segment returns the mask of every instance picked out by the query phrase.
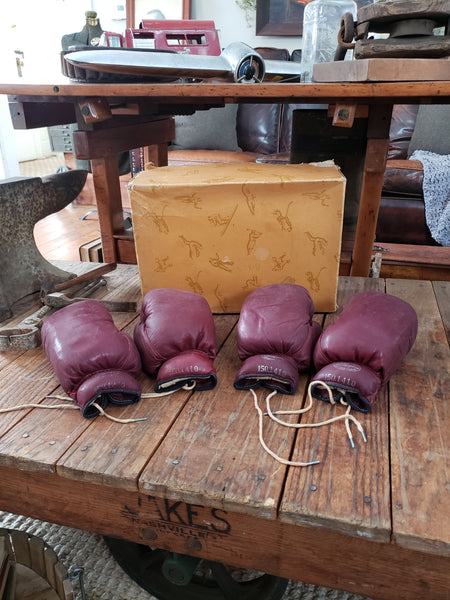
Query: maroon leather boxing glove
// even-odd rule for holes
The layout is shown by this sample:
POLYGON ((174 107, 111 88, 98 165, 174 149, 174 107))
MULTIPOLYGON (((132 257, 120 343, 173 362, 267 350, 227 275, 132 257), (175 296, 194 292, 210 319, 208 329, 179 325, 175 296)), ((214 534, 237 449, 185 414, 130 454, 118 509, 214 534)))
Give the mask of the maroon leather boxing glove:
POLYGON ((141 356, 144 370, 151 375, 157 374, 155 392, 174 391, 186 385, 195 384, 195 389, 202 390, 212 389, 217 384, 217 378, 213 363, 216 356, 215 326, 210 307, 205 298, 193 292, 163 288, 151 290, 145 294, 142 304, 140 319, 134 330, 134 339, 141 356))
POLYGON ((318 371, 312 380, 311 391, 313 397, 329 401, 329 393, 319 382, 325 382, 331 389, 334 401, 342 400, 353 408, 362 412, 369 412, 378 392, 400 366, 404 358, 411 348, 416 338, 418 325, 417 315, 411 305, 397 297, 380 292, 370 291, 355 295, 345 307, 335 323, 326 328, 320 337, 314 351, 314 364, 318 371))
POLYGON ((311 364, 314 345, 321 331, 320 325, 312 319, 314 311, 313 303, 308 291, 304 287, 293 284, 273 284, 256 289, 245 300, 242 306, 237 328, 237 343, 239 356, 244 362, 234 382, 235 389, 248 389, 261 386, 292 395, 298 387, 299 371, 307 370, 311 364))
POLYGON ((92 404, 97 403, 103 410, 108 403, 122 405, 134 403, 140 399, 141 388, 136 378, 141 373, 141 363, 138 351, 129 335, 117 329, 109 312, 101 303, 91 300, 85 300, 60 309, 45 320, 41 331, 43 347, 61 386, 68 395, 72 397, 81 409, 84 417, 96 417, 100 411, 92 404))

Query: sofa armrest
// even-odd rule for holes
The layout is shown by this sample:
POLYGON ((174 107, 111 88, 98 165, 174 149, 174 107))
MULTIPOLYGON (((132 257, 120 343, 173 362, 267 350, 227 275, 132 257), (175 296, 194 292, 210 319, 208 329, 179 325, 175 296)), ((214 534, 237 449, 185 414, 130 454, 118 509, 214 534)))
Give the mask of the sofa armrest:
POLYGON ((438 245, 431 235, 426 222, 424 202, 419 198, 395 196, 397 197, 384 196, 381 198, 376 231, 376 241, 381 244, 388 243, 396 243, 420 245, 438 245))
POLYGON ((420 161, 412 160, 387 160, 383 186, 383 195, 397 195, 406 196, 423 197, 423 166, 420 161))

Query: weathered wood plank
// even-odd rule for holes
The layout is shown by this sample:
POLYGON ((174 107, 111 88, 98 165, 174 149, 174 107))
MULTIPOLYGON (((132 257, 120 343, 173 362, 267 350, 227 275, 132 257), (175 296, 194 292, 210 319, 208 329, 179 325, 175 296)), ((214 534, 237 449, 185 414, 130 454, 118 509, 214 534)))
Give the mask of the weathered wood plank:
POLYGON ((239 317, 239 315, 221 314, 214 315, 214 319, 216 334, 216 345, 218 353, 222 350, 221 349, 228 337, 231 333, 233 328, 239 317))
POLYGON ((66 600, 70 600, 72 597, 72 593, 73 589, 69 580, 68 582, 67 570, 64 565, 59 561, 55 566, 55 574, 56 584, 55 589, 57 590, 59 598, 66 600))
MULTIPOLYGON (((155 421, 113 427, 104 420, 82 421, 77 411, 34 417, 33 450, 19 427, 32 424, 31 415, 21 415, 15 426, 0 438, 0 445, 8 439, 22 468, 3 467, 0 453, 0 509, 101 533, 116 535, 174 551, 195 555, 370 596, 374 600, 392 600, 392 590, 402 589, 402 600, 414 600, 426 596, 438 600, 448 600, 450 573, 448 558, 448 501, 445 436, 449 424, 447 402, 449 351, 441 319, 447 322, 448 291, 424 282, 388 282, 391 292, 406 298, 421 315, 419 353, 415 345, 401 370, 392 378, 389 393, 391 407, 394 534, 390 543, 389 500, 386 496, 387 466, 387 411, 380 395, 371 414, 361 418, 370 441, 364 445, 355 433, 356 451, 350 450, 342 422, 308 436, 301 431, 295 438, 274 423, 264 429, 267 444, 286 458, 303 459, 308 447, 323 463, 308 469, 289 468, 279 519, 276 515, 287 467, 278 464, 260 448, 253 400, 244 392, 236 392, 231 384, 239 367, 234 335, 228 335, 238 316, 216 317, 218 347, 226 340, 216 362, 220 384, 215 391, 195 394, 181 403, 178 395, 116 410, 113 414, 150 412, 158 402, 155 421), (408 510, 394 506, 407 490, 408 510), (52 465, 52 471, 32 470, 40 462, 52 465), (60 436, 52 446, 51 434, 60 436), (138 480, 139 463, 144 471, 138 480), (91 439, 94 445, 82 451, 91 439), (143 436, 134 433, 142 426, 143 436)), ((31 367, 19 357, 1 371, 12 377, 9 395, 17 394, 18 381, 27 389, 28 373, 51 378, 38 351, 27 352, 31 367)), ((341 278, 340 309, 358 289, 384 284, 379 280, 341 278)), ((301 405, 302 392, 293 397, 274 397, 272 407, 301 405)), ((131 315, 114 315, 120 327, 134 328, 131 315)), ((320 402, 308 416, 315 419, 332 407, 320 402)), ((145 385, 152 388, 152 380, 143 376, 145 385)), ((121 289, 128 295, 127 284, 121 282, 121 289)))
POLYGON ((10 540, 9 531, 8 529, 1 527, 0 530, 0 549, 8 554, 13 555, 13 550, 12 545, 10 540))
MULTIPOLYGON (((254 514, 268 518, 275 518, 286 467, 274 461, 261 447, 258 437, 258 417, 250 392, 234 390, 233 382, 241 364, 237 354, 235 330, 217 358, 218 384, 214 390, 192 395, 173 427, 141 475, 139 482, 140 489, 163 497, 180 499, 186 502, 207 504, 236 511, 254 514)), ((271 449, 285 458, 289 458, 294 432, 282 431, 269 422, 264 431, 265 440, 271 449)), ((294 396, 280 396, 280 403, 285 409, 290 409, 301 403, 306 382, 305 376, 301 381, 299 393, 294 396)))
POLYGON ((433 281, 432 284, 438 305, 443 325, 446 333, 447 339, 450 345, 450 282, 444 281, 433 281))
MULTIPOLYGON (((78 411, 45 411, 37 409, 3 415, 2 425, 10 430, 0 439, 0 462, 29 470, 53 470, 58 459, 64 455, 58 470, 63 476, 112 484, 112 480, 121 479, 124 487, 135 487, 137 477, 151 454, 151 450, 156 448, 176 417, 187 396, 181 392, 173 397, 143 400, 138 406, 123 408, 114 407, 107 410, 110 414, 127 418, 150 416, 145 426, 141 423, 121 425, 102 419, 94 421, 82 419, 78 411), (129 447, 130 431, 139 431, 131 437, 134 445, 129 447), (93 431, 86 432, 91 426, 93 431)), ((15 383, 26 367, 29 372, 30 388, 21 388, 21 398, 41 402, 48 393, 63 393, 56 380, 41 348, 18 357, 11 369, 11 388, 16 394, 15 383), (33 373, 47 384, 42 390, 36 385, 33 373), (19 365, 21 374, 16 372, 19 365)), ((96 293, 101 298, 140 301, 140 282, 136 267, 121 265, 119 269, 106 276, 109 285, 96 293)), ((219 348, 237 318, 232 316, 217 317, 217 342, 219 348)), ((136 316, 132 313, 113 313, 117 327, 122 328, 136 316)), ((152 392, 153 382, 142 374, 143 393, 152 392)), ((23 402, 14 396, 9 405, 15 405, 23 402)), ((133 320, 126 330, 132 335, 135 322, 133 320)), ((49 404, 57 404, 58 401, 44 400, 49 404)), ((7 389, 0 394, 8 395, 11 390, 7 389)))
POLYGON ((56 565, 58 561, 58 557, 56 553, 53 549, 48 546, 46 546, 44 550, 44 554, 45 568, 46 572, 45 577, 52 587, 54 589, 56 589, 55 564, 56 565))
POLYGON ((31 567, 36 573, 42 577, 46 578, 46 570, 44 556, 44 543, 43 539, 36 536, 31 536, 29 540, 30 551, 31 561, 31 567))
MULTIPOLYGON (((71 446, 86 428, 90 427, 93 423, 83 418, 78 410, 46 410, 34 409, 27 414, 9 431, 0 440, 0 463, 29 471, 33 470, 54 471, 56 467, 56 461, 66 449, 71 446)), ((60 401, 44 399, 46 404, 59 404, 60 401)), ((56 388, 56 392, 63 393, 62 388, 56 388)))
MULTIPOLYGON (((431 35, 427 36, 392 37, 385 39, 373 39, 372 37, 355 41, 354 58, 359 60, 363 59, 372 59, 396 58, 401 59, 416 58, 420 57, 433 59, 433 58, 445 60, 450 49, 450 43, 447 36, 436 36, 431 35)), ((443 76, 436 78, 439 79, 443 78, 443 76)))
POLYGON ((450 555, 450 504, 449 463, 450 451, 448 433, 450 426, 449 396, 450 382, 450 352, 438 307, 429 282, 414 282, 407 280, 387 280, 387 291, 409 302, 419 315, 419 329, 416 342, 404 361, 403 368, 390 380, 391 448, 393 534, 397 544, 416 549, 450 555))
POLYGON ((13 548, 16 562, 28 567, 31 567, 31 560, 28 534, 25 531, 13 530, 10 533, 10 538, 13 548))
MULTIPOLYGON (((119 424, 103 418, 97 418, 93 424, 82 433, 57 462, 57 472, 62 477, 106 485, 112 485, 126 489, 136 489, 138 475, 172 425, 191 392, 180 391, 172 396, 152 399, 142 399, 139 403, 125 408, 109 407, 107 412, 115 417, 129 419, 146 418, 146 421, 126 424, 119 424)), ((151 392, 154 388, 150 379, 141 378, 143 393, 151 392)))
POLYGON ((1 486, 0 499, 2 509, 19 511, 23 514, 104 535, 115 535, 133 541, 176 552, 198 556, 243 568, 254 569, 288 578, 364 595, 374 600, 416 600, 420 599, 447 600, 450 587, 449 558, 433 554, 422 553, 388 543, 381 543, 347 535, 321 527, 315 528, 216 509, 203 505, 195 506, 179 501, 168 501, 151 495, 63 479, 55 474, 42 472, 29 473, 0 466, 0 480, 5 483, 1 486), (17 490, 27 487, 28 493, 18 498, 17 490))
MULTIPOLYGON (((390 541, 390 513, 388 412, 385 395, 380 393, 370 414, 365 415, 352 411, 364 428, 368 441, 364 443, 355 427, 351 425, 356 448, 351 449, 343 421, 318 428, 299 429, 292 460, 299 461, 321 460, 320 464, 304 468, 290 467, 280 508, 279 517, 282 521, 320 526, 373 540, 390 541)), ((340 278, 338 298, 339 310, 327 316, 325 327, 335 321, 342 309, 355 293, 370 290, 384 291, 384 281, 379 279, 340 278)), ((314 423, 322 421, 344 412, 342 408, 334 407, 324 402, 314 402, 312 410, 303 415, 301 423, 314 423)))
MULTIPOLYGON (((407 14, 414 15, 415 18, 426 19, 441 18, 447 8, 446 0, 430 0, 425 4, 420 0, 410 0, 406 1, 400 1, 393 3, 379 5, 367 5, 362 7, 358 15, 358 22, 361 23, 368 21, 370 22, 374 21, 376 25, 384 26, 392 22, 397 22, 407 14)), ((378 31, 376 28, 369 31, 378 31)), ((385 32, 385 29, 380 30, 385 32)))
POLYGON ((449 80, 449 65, 447 61, 441 59, 427 58, 362 58, 358 60, 339 61, 315 64, 313 68, 313 78, 315 82, 350 81, 354 82, 365 81, 426 81, 449 80))
MULTIPOLYGON (((41 402, 44 396, 51 393, 59 385, 41 348, 36 348, 18 356, 16 360, 2 370, 2 385, 0 391, 0 408, 4 409, 31 402, 41 402), (20 380, 20 386, 17 385, 20 380)), ((0 437, 7 432, 25 416, 31 409, 25 409, 20 411, 0 413, 0 437)), ((0 448, 0 464, 4 458, 0 448)))

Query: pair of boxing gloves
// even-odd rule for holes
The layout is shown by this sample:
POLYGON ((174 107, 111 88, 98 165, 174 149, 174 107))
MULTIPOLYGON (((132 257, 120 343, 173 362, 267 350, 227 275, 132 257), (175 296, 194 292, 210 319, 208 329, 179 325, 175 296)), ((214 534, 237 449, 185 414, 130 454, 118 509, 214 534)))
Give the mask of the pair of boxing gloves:
POLYGON ((344 308, 335 323, 330 325, 322 332, 320 325, 313 320, 314 309, 312 300, 307 290, 301 286, 289 284, 277 284, 255 290, 244 302, 238 323, 237 338, 239 356, 244 362, 233 385, 238 389, 248 389, 261 386, 287 393, 294 393, 297 388, 299 372, 306 371, 313 365, 317 371, 312 380, 311 393, 313 397, 329 401, 331 392, 333 402, 344 400, 346 404, 361 412, 369 412, 377 394, 399 367, 415 341, 418 327, 417 315, 412 306, 400 298, 380 292, 370 291, 355 295, 344 308))
POLYGON ((95 417, 110 404, 125 405, 140 401, 141 387, 138 379, 142 368, 151 375, 157 374, 155 392, 174 391, 186 385, 194 383, 197 390, 213 389, 217 381, 216 373, 213 364, 216 354, 215 328, 212 313, 206 300, 200 295, 180 290, 156 289, 147 293, 143 300, 140 319, 134 330, 134 340, 125 332, 118 330, 108 310, 99 301, 89 300, 75 303, 59 310, 45 320, 41 332, 43 347, 62 388, 79 406, 84 417, 95 417))
MULTIPOLYGON (((379 390, 397 369, 414 342, 417 331, 417 315, 409 304, 396 297, 376 292, 367 292, 355 296, 344 309, 337 321, 323 332, 319 324, 313 320, 314 306, 308 291, 301 286, 293 284, 274 284, 257 289, 249 295, 243 304, 237 328, 238 353, 243 363, 234 383, 236 389, 247 389, 261 386, 293 394, 298 386, 299 372, 308 370, 313 362, 318 371, 312 382, 325 382, 333 389, 337 399, 344 395, 352 407, 367 413, 379 390)), ((214 388, 217 378, 213 363, 216 355, 215 327, 210 307, 202 296, 189 292, 170 289, 156 289, 147 293, 143 299, 140 320, 134 331, 134 343, 129 335, 117 329, 109 312, 100 303, 90 300, 71 305, 55 313, 45 321, 42 330, 43 347, 62 387, 81 408, 83 416, 90 417, 98 415, 96 404, 104 409, 108 403, 123 405, 139 401, 141 390, 137 378, 142 368, 151 375, 157 374, 155 392, 172 391, 193 383, 198 391, 214 388)), ((326 400, 320 385, 312 395, 326 400)))

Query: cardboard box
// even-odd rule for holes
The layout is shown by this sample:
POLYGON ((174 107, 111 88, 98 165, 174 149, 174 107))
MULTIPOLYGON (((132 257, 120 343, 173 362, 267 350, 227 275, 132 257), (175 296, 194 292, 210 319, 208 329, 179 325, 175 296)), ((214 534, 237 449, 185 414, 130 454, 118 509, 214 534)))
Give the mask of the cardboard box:
POLYGON ((150 289, 162 287, 188 290, 204 295, 215 313, 239 313, 243 301, 253 289, 274 283, 287 282, 300 284, 309 289, 317 312, 335 310, 342 228, 345 187, 345 178, 335 165, 318 166, 306 164, 284 165, 247 163, 242 165, 222 164, 191 166, 150 167, 136 176, 129 184, 135 242, 143 295, 150 289))

